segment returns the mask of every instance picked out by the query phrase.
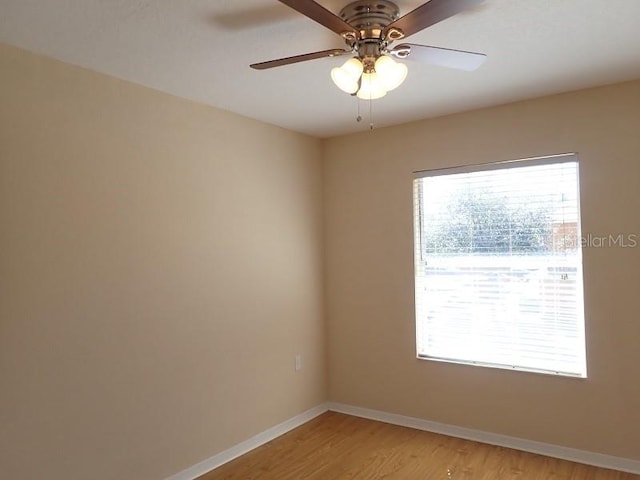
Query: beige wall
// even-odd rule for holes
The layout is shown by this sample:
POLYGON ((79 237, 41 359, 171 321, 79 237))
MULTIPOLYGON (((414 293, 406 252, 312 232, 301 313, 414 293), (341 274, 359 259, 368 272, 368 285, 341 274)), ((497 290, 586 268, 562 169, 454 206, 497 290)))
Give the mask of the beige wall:
POLYGON ((581 380, 417 361, 414 344, 411 185, 413 170, 577 151, 581 158, 582 220, 585 234, 640 233, 640 138, 640 82, 557 96, 324 141, 309 138, 0 45, 0 479, 162 479, 326 400, 325 346, 329 352, 330 400, 640 460, 639 301, 640 249, 586 249, 584 253, 589 379, 581 380), (326 325, 323 320, 323 173, 324 182, 326 325), (304 354, 304 371, 293 372, 294 354, 304 354))
POLYGON ((589 379, 583 380, 416 360, 414 334, 412 223, 412 171, 572 152, 580 154, 582 232, 605 236, 611 233, 640 233, 640 81, 540 99, 328 140, 325 146, 326 271, 330 393, 331 400, 446 423, 640 460, 640 248, 588 248, 584 250, 585 298, 589 379))
POLYGON ((320 141, 0 45, 0 479, 160 480, 326 400, 322 299, 321 148, 320 141), (303 354, 304 371, 294 372, 294 354, 303 354))

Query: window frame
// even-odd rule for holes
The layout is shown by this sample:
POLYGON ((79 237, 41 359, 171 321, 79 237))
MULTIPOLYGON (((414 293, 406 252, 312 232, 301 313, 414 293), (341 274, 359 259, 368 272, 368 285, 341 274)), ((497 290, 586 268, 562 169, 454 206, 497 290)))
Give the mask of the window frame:
POLYGON ((439 362, 534 373, 571 378, 584 379, 588 378, 587 331, 584 298, 584 274, 581 235, 580 164, 577 153, 564 153, 555 155, 468 165, 427 170, 413 171, 413 181, 414 263, 414 292, 415 350, 417 359, 435 362, 439 362), (576 305, 576 314, 581 351, 579 352, 582 357, 582 370, 578 372, 569 372, 521 366, 426 355, 420 353, 418 346, 418 291, 417 287, 418 271, 418 261, 424 261, 422 254, 422 241, 418 241, 418 236, 423 234, 422 221, 422 214, 417 209, 419 202, 417 198, 417 181, 424 178, 469 173, 524 167, 552 165, 562 163, 576 163, 576 187, 577 200, 576 204, 577 234, 577 248, 576 276, 581 280, 575 291, 576 305))

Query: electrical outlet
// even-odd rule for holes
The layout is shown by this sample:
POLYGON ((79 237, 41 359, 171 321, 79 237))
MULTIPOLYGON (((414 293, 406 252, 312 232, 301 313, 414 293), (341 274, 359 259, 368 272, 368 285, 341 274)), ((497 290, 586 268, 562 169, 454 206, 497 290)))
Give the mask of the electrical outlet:
POLYGON ((302 356, 299 354, 298 353, 295 357, 295 371, 299 371, 302 370, 302 356))

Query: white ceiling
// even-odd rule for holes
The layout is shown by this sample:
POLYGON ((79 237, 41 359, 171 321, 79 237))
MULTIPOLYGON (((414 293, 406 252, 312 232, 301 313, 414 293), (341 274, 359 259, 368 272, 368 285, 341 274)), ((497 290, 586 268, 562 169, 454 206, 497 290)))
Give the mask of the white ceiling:
MULTIPOLYGON (((369 102, 362 102, 363 123, 356 123, 357 100, 338 90, 330 80, 329 69, 342 63, 344 58, 329 58, 263 71, 249 69, 251 63, 344 46, 339 36, 274 0, 0 0, 0 41, 84 67, 290 129, 321 137, 326 137, 368 129, 369 102)), ((409 62, 409 77, 401 87, 372 104, 375 125, 383 126, 576 89, 640 78, 640 0, 486 0, 484 4, 440 23, 407 39, 411 42, 486 53, 489 60, 476 72, 464 72, 409 62)), ((322 5, 336 13, 350 0, 319 0, 322 5)), ((425 0, 397 0, 403 15, 419 5, 425 0)))

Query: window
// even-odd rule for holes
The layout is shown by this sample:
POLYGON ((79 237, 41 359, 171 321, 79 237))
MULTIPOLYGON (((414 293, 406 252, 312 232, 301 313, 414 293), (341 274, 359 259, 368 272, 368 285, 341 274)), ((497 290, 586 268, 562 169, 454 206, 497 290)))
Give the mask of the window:
POLYGON ((581 377, 586 377, 582 274, 577 158, 572 154, 552 157, 416 173, 414 184, 416 320, 417 354, 419 358, 581 377))

